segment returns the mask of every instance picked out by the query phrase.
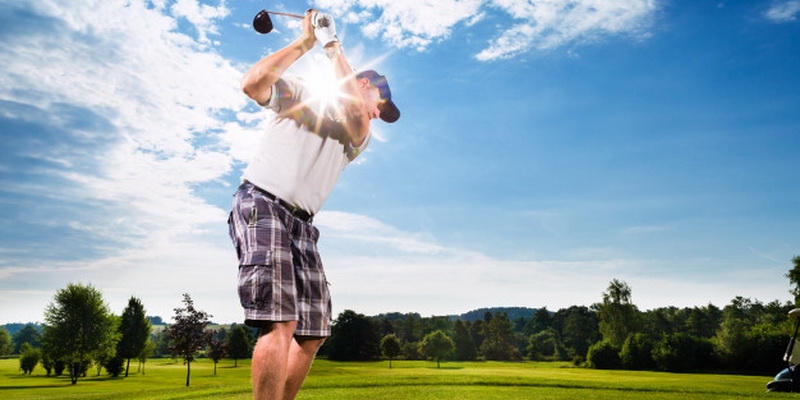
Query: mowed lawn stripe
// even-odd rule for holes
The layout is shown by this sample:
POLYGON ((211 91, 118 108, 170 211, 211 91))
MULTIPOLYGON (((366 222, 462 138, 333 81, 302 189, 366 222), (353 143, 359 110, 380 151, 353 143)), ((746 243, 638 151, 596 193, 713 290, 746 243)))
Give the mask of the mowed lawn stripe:
MULTIPOLYGON (((683 374, 643 371, 596 370, 572 367, 564 363, 446 362, 439 370, 432 361, 394 361, 392 370, 388 368, 388 362, 363 362, 341 363, 321 359, 316 361, 298 399, 306 400, 411 399, 452 399, 471 400, 514 399, 655 399, 673 400, 682 399, 713 400, 759 398, 791 398, 791 394, 766 394, 765 385, 770 377, 731 375, 683 374)), ((45 377, 42 368, 37 368, 32 376, 23 376, 18 370, 18 360, 0 360, 0 399, 97 399, 134 400, 143 399, 166 400, 193 399, 248 399, 252 397, 249 379, 249 360, 239 360, 239 367, 233 368, 232 361, 226 360, 218 365, 217 375, 213 376, 213 363, 202 359, 192 365, 192 385, 184 388, 185 365, 169 360, 151 360, 147 365, 146 375, 133 374, 128 378, 95 377, 91 369, 89 376, 73 387, 66 378, 45 377)))

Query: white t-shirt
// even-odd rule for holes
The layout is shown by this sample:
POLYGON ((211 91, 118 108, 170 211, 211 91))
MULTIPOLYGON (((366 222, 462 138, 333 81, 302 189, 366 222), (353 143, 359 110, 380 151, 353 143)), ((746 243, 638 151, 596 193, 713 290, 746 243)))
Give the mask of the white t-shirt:
POLYGON ((281 78, 272 87, 272 96, 264 106, 268 111, 268 126, 263 133, 253 159, 244 171, 243 178, 283 200, 310 213, 317 213, 332 192, 342 171, 368 144, 371 133, 359 147, 353 147, 342 123, 335 120, 331 111, 318 116, 319 104, 314 102, 309 92, 298 79, 281 78))

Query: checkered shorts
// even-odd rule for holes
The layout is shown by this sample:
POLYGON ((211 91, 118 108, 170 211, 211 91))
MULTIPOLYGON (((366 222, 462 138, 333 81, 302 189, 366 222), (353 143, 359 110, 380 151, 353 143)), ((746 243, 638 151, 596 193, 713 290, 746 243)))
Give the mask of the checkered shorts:
POLYGON ((245 181, 234 196, 233 208, 229 218, 229 231, 239 258, 239 277, 238 290, 247 325, 259 327, 268 322, 287 321, 298 321, 295 336, 330 336, 331 316, 331 300, 327 282, 317 247, 319 232, 311 223, 298 219, 276 201, 271 199, 255 186, 245 181))

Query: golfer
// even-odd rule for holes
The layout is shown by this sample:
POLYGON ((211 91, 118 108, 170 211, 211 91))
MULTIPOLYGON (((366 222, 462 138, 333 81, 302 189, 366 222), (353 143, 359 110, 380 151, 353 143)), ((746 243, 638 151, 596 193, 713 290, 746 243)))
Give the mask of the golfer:
POLYGON ((267 110, 267 124, 253 158, 243 173, 243 182, 235 194, 229 222, 230 233, 239 258, 239 294, 247 325, 259 328, 261 332, 252 356, 252 377, 255 400, 293 399, 301 387, 316 353, 330 332, 332 313, 328 285, 317 248, 319 232, 312 224, 313 219, 334 188, 341 173, 369 144, 371 119, 380 118, 387 122, 396 122, 400 114, 394 103, 385 77, 372 70, 354 73, 345 57, 331 16, 312 9, 305 14, 300 37, 284 48, 266 57, 251 67, 242 80, 242 91, 267 110), (322 112, 301 80, 284 75, 285 71, 312 48, 319 41, 332 63, 343 93, 338 105, 322 112))

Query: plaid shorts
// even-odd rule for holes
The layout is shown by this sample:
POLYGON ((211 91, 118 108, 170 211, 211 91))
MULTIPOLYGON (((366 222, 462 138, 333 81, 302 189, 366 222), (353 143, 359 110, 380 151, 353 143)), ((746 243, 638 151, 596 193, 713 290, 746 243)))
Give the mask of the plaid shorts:
POLYGON ((229 232, 239 257, 239 271, 238 292, 245 315, 245 324, 259 328, 268 322, 287 321, 299 321, 294 335, 323 337, 330 335, 332 309, 329 289, 317 247, 319 232, 312 224, 295 217, 285 208, 249 182, 244 182, 234 196, 233 207, 229 219, 229 232))

